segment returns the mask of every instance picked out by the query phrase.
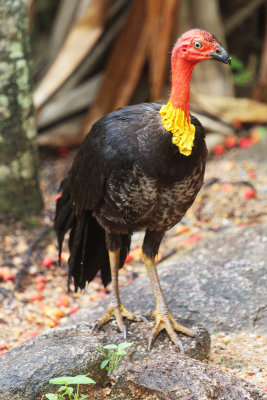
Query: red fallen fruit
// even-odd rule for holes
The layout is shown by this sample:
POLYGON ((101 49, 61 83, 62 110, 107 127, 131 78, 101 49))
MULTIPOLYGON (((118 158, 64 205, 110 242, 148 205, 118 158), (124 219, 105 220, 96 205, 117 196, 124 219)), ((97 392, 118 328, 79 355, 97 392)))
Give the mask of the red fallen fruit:
POLYGON ((62 294, 58 296, 57 301, 57 306, 60 307, 62 306, 67 307, 69 306, 69 299, 68 295, 64 294, 62 294))
POLYGON ((64 157, 68 155, 69 153, 69 149, 67 148, 61 147, 63 148, 59 148, 58 151, 58 155, 62 157, 64 157))
POLYGON ((202 236, 198 234, 197 234, 190 236, 188 239, 184 240, 184 242, 182 244, 183 247, 187 247, 197 242, 202 239, 202 236))
POLYGON ((45 257, 42 259, 42 263, 45 267, 50 268, 53 264, 54 266, 54 261, 52 257, 45 257))
POLYGON ((36 284, 36 288, 39 292, 40 291, 44 290, 46 286, 44 282, 41 282, 36 284))
POLYGON ((15 280, 15 275, 11 273, 9 274, 5 277, 4 282, 8 281, 9 280, 14 282, 15 280))
POLYGON ((35 277, 35 283, 46 283, 47 279, 45 275, 39 275, 35 277))
POLYGON ((125 260, 125 264, 131 262, 133 260, 133 256, 132 256, 129 254, 128 253, 125 260))
POLYGON ((256 196, 256 190, 255 190, 252 188, 248 188, 244 193, 245 198, 250 199, 255 198, 256 196))
POLYGON ((25 340, 32 338, 40 334, 39 333, 38 331, 33 331, 31 332, 26 333, 26 335, 24 337, 25 340))
POLYGON ((239 130, 242 126, 242 122, 238 120, 234 120, 233 122, 233 126, 238 129, 239 127, 239 130))
POLYGON ((30 301, 39 301, 43 299, 43 297, 41 293, 37 292, 36 293, 32 293, 32 295, 30 297, 30 301))
POLYGON ((253 170, 252 170, 248 172, 249 177, 252 179, 254 179, 256 176, 256 172, 253 170))
POLYGON ((228 148, 233 148, 236 144, 236 137, 232 135, 231 135, 227 137, 225 141, 225 146, 228 148))
POLYGON ((10 280, 14 281, 15 279, 15 275, 11 273, 9 268, 7 267, 0 267, 0 279, 1 277, 3 281, 6 282, 9 280, 10 280))
POLYGON ((78 310, 79 312, 79 307, 75 306, 71 306, 68 311, 69 314, 73 314, 77 312, 78 310))
POLYGON ((246 148, 252 146, 254 144, 252 139, 250 138, 243 137, 241 138, 240 139, 238 143, 238 146, 241 148, 246 148))
POLYGON ((233 190, 233 185, 229 183, 224 183, 223 185, 222 183, 221 189, 222 191, 227 193, 228 192, 229 192, 233 190))
POLYGON ((267 392, 267 385, 266 387, 262 387, 262 390, 266 392, 267 392))
POLYGON ((225 152, 225 148, 222 144, 219 144, 215 145, 213 149, 213 153, 216 155, 220 155, 224 153, 225 152))

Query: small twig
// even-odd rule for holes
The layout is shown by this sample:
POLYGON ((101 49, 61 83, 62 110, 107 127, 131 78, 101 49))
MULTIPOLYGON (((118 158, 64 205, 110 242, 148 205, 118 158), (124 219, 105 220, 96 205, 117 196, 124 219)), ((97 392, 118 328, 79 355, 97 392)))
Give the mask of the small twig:
POLYGON ((173 255, 178 251, 174 249, 175 250, 172 250, 161 258, 157 263, 158 264, 164 261, 173 255))
POLYGON ((54 228, 52 226, 48 226, 39 233, 36 238, 31 244, 28 249, 25 253, 22 259, 22 266, 20 269, 16 274, 15 279, 15 283, 11 296, 9 303, 10 304, 11 304, 14 298, 15 293, 18 289, 19 288, 22 277, 27 271, 29 267, 29 263, 30 257, 32 253, 37 245, 43 238, 45 236, 54 228))
POLYGON ((9 294, 8 290, 4 288, 0 287, 0 292, 4 298, 7 298, 9 294))
POLYGON ((265 2, 265 0, 251 0, 248 2, 240 9, 234 14, 233 15, 228 17, 228 18, 225 22, 225 29, 226 35, 228 35, 244 22, 243 21, 247 19, 255 10, 265 2))
POLYGON ((251 182, 247 181, 238 181, 234 182, 228 181, 223 181, 218 178, 214 177, 215 178, 212 178, 203 185, 203 188, 206 189, 217 183, 222 184, 220 185, 226 184, 230 184, 234 186, 244 185, 249 187, 256 191, 256 189, 254 185, 251 182))

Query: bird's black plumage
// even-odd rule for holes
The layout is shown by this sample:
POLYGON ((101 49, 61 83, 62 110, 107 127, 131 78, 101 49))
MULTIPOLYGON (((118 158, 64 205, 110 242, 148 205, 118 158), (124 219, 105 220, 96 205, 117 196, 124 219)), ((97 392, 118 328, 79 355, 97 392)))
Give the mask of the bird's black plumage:
POLYGON ((143 247, 144 254, 149 257, 156 254, 165 231, 179 222, 194 200, 202 185, 207 153, 202 126, 196 118, 191 117, 191 122, 195 127, 195 136, 193 149, 190 156, 181 155, 178 149, 172 142, 172 134, 164 129, 159 112, 162 104, 154 103, 144 103, 119 109, 105 116, 95 123, 78 152, 68 177, 61 185, 62 195, 57 204, 55 223, 61 252, 62 241, 67 230, 71 229, 69 244, 70 249, 69 274, 74 277, 75 287, 84 287, 86 282, 90 282, 100 269, 104 286, 111 280, 107 247, 112 250, 112 246, 121 245, 120 263, 121 267, 129 250, 131 233, 138 230, 147 230, 143 247))

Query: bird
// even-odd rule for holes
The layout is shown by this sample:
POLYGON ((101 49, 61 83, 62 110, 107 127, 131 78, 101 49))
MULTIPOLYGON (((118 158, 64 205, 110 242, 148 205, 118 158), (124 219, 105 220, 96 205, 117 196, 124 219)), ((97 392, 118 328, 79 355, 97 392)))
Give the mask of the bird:
POLYGON ((174 46, 171 55, 171 88, 168 103, 145 103, 122 107, 100 118, 92 127, 79 149, 67 177, 61 182, 59 196, 57 200, 54 226, 57 234, 59 249, 59 260, 65 234, 69 231, 69 246, 70 256, 68 262, 69 283, 73 278, 75 290, 82 289, 100 272, 104 287, 111 283, 111 301, 105 314, 97 323, 97 328, 101 327, 115 317, 118 328, 126 339, 126 325, 123 318, 134 321, 143 321, 142 317, 126 309, 121 301, 118 282, 119 269, 123 267, 125 260, 130 248, 132 234, 137 231, 145 231, 142 249, 144 262, 153 290, 156 306, 153 315, 156 320, 147 344, 150 350, 160 331, 165 330, 173 343, 182 351, 183 347, 175 332, 181 332, 192 337, 197 337, 197 333, 176 321, 170 312, 162 291, 157 271, 156 260, 160 244, 166 232, 180 221, 194 201, 203 183, 207 153, 204 130, 199 121, 189 113, 190 87, 190 80, 193 69, 200 61, 213 59, 231 65, 231 59, 228 53, 219 43, 214 35, 201 29, 191 29, 180 36, 174 46))

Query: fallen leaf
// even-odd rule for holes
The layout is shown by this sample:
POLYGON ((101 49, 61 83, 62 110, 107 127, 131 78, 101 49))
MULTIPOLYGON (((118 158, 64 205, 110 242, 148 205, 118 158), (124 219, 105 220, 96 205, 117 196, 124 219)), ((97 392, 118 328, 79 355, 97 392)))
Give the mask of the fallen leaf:
POLYGON ((69 314, 73 314, 77 312, 78 310, 79 312, 79 307, 75 306, 71 306, 68 311, 69 314))

